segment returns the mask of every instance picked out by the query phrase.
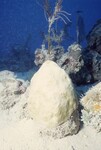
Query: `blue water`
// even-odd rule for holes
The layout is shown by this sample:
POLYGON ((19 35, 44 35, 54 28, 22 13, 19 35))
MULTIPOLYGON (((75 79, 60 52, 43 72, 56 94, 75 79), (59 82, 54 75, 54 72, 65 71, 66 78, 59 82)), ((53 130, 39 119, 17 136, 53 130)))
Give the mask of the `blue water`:
MULTIPOLYGON (((26 40, 28 37, 29 36, 31 37, 29 41, 29 46, 32 51, 33 51, 38 47, 40 47, 42 40, 40 33, 45 31, 46 33, 47 29, 47 22, 45 19, 43 10, 36 2, 36 0, 0 0, 0 54, 1 52, 4 54, 11 49, 11 47, 15 45, 16 44, 24 44, 26 40)), ((69 30, 71 32, 69 33, 73 38, 72 42, 67 40, 65 44, 68 46, 71 42, 72 43, 76 41, 76 11, 78 10, 82 10, 82 17, 84 18, 86 33, 87 34, 91 29, 96 22, 97 20, 101 18, 101 0, 63 0, 63 9, 70 13, 71 13, 70 20, 71 18, 72 24, 69 30)), ((54 3, 55 0, 50 0, 50 2, 54 3)))

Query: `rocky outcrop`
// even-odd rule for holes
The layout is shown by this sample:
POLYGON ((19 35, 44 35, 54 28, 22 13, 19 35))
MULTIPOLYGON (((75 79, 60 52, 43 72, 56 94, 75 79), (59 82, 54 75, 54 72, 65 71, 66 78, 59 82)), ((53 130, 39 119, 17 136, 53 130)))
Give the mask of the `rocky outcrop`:
POLYGON ((85 65, 86 66, 88 70, 90 75, 91 75, 91 82, 93 83, 97 81, 101 81, 101 55, 95 51, 91 51, 89 52, 88 50, 84 52, 86 53, 82 54, 84 55, 85 65))
POLYGON ((91 30, 87 36, 88 48, 90 50, 98 52, 100 55, 101 53, 101 19, 97 21, 97 22, 91 30))
POLYGON ((69 77, 65 72, 64 70, 60 68, 57 64, 52 61, 46 61, 41 67, 38 72, 34 75, 31 81, 29 92, 28 105, 28 110, 30 117, 38 123, 44 126, 44 130, 41 132, 44 134, 48 134, 57 138, 60 138, 70 134, 70 135, 75 134, 78 132, 79 128, 79 117, 77 109, 78 107, 78 100, 75 89, 74 88, 70 78, 69 77))
POLYGON ((101 81, 101 19, 97 21, 97 22, 87 36, 87 46, 86 50, 83 55, 84 55, 85 65, 87 66, 87 70, 88 69, 91 76, 92 80, 91 80, 93 83, 97 81, 101 81))

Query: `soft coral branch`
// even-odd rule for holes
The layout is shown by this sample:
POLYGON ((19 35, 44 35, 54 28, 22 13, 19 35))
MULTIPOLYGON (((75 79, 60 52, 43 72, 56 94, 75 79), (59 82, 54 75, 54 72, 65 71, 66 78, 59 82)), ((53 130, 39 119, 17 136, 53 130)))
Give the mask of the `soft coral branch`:
POLYGON ((49 24, 48 30, 49 34, 51 32, 51 28, 55 21, 59 19, 61 19, 66 25, 68 20, 70 22, 71 22, 69 18, 68 19, 68 15, 72 15, 68 13, 67 12, 62 10, 62 0, 58 0, 55 7, 54 11, 52 15, 48 16, 48 20, 49 24))

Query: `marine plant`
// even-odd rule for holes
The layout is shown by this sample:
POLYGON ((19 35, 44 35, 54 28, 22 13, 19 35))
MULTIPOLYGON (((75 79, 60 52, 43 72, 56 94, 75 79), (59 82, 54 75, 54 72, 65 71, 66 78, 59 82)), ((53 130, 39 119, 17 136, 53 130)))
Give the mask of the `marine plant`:
POLYGON ((56 0, 56 3, 53 9, 52 8, 50 4, 49 0, 43 0, 43 6, 45 17, 48 23, 48 33, 45 37, 45 38, 47 42, 48 50, 48 52, 49 54, 52 48, 52 44, 53 42, 57 42, 57 46, 59 43, 60 41, 61 43, 64 34, 62 30, 60 33, 60 35, 56 33, 53 26, 56 22, 56 21, 61 20, 62 20, 64 24, 68 24, 68 22, 71 22, 69 18, 67 17, 70 15, 72 15, 66 11, 62 10, 62 4, 63 0, 56 0))

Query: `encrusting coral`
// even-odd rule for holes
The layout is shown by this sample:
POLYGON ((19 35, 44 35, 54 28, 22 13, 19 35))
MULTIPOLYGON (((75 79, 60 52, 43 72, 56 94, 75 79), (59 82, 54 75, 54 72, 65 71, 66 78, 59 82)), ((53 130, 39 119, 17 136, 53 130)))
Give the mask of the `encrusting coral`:
POLYGON ((61 46, 55 46, 51 48, 51 52, 49 54, 47 49, 46 49, 44 44, 43 44, 41 49, 36 49, 35 54, 35 59, 34 64, 35 62, 36 66, 41 66, 45 61, 50 60, 57 62, 62 56, 64 53, 64 48, 61 46))
POLYGON ((82 111, 82 119, 85 125, 90 125, 94 127, 97 131, 101 131, 101 82, 99 83, 89 90, 83 98, 81 99, 81 103, 84 108, 82 111))
POLYGON ((69 46, 67 52, 63 54, 61 58, 60 59, 59 58, 57 62, 59 66, 65 70, 67 74, 69 74, 74 84, 75 83, 77 85, 88 83, 91 81, 91 77, 86 66, 85 65, 84 59, 83 56, 83 48, 77 43, 73 43, 73 44, 69 46))

